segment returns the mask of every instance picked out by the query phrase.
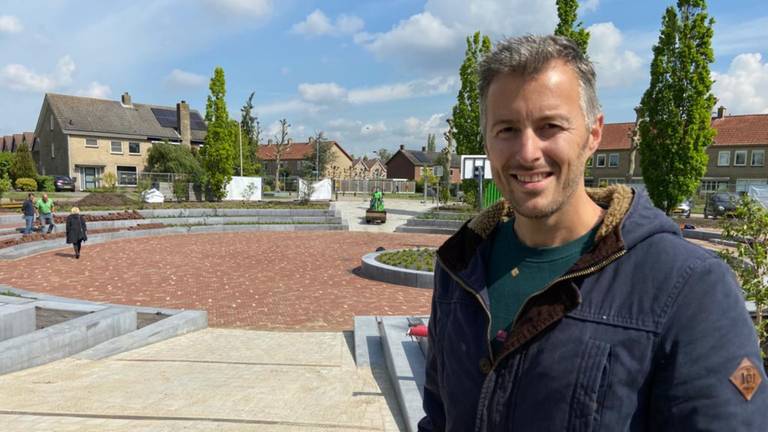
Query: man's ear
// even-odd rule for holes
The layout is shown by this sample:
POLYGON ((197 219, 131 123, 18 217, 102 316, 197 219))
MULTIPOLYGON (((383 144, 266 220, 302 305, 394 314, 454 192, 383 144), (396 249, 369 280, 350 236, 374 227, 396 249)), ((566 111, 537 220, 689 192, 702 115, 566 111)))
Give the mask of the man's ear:
POLYGON ((604 116, 601 112, 595 119, 589 131, 590 138, 589 136, 588 151, 591 156, 597 149, 598 149, 602 139, 602 135, 604 124, 604 116))

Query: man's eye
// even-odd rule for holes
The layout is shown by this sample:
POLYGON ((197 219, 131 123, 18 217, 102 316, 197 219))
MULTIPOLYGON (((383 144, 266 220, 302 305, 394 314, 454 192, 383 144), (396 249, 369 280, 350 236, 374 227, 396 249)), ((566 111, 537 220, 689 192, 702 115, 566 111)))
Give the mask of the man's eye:
POLYGON ((560 129, 562 128, 559 124, 555 123, 548 123, 545 125, 545 129, 549 129, 552 130, 556 129, 560 129))
POLYGON ((497 135, 508 134, 514 133, 517 132, 517 128, 516 127, 508 126, 507 127, 503 127, 498 130, 497 135))

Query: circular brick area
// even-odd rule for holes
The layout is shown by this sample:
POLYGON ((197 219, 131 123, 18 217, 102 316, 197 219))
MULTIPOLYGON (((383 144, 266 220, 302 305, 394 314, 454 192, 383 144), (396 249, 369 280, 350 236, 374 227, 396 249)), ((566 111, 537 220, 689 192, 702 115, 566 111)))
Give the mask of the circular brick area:
POLYGON ((354 274, 362 256, 381 246, 389 249, 439 245, 448 237, 439 235, 385 234, 353 232, 301 232, 267 233, 252 232, 169 236, 123 240, 94 245, 84 244, 81 259, 75 260, 69 248, 4 263, 0 266, 0 283, 32 291, 103 302, 173 308, 202 309, 209 312, 209 326, 258 329, 329 330, 351 330, 354 315, 397 315, 428 314, 432 290, 405 287, 366 279, 354 274))

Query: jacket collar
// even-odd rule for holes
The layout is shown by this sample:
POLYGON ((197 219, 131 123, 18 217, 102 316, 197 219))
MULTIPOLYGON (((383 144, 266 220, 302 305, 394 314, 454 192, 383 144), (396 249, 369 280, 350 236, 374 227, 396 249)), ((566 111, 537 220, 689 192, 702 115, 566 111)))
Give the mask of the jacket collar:
MULTIPOLYGON (((625 249, 621 231, 622 224, 633 202, 634 196, 633 190, 623 185, 614 185, 602 188, 588 188, 587 192, 591 199, 606 210, 602 223, 595 237, 595 246, 586 254, 581 257, 570 271, 577 271, 585 269, 625 249)), ((439 248, 438 254, 443 264, 457 274, 466 268, 482 244, 491 237, 499 222, 503 222, 514 218, 514 214, 506 200, 502 200, 482 212, 463 226, 439 248)))

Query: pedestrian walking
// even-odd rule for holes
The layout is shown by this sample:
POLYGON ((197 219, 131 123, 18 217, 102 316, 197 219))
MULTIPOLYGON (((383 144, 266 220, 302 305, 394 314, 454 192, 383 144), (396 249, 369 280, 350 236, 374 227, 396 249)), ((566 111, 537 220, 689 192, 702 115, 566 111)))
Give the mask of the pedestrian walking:
POLYGON ((36 205, 39 214, 39 218, 41 223, 41 233, 43 228, 47 221, 48 225, 48 229, 47 233, 51 233, 55 227, 54 222, 53 215, 54 209, 54 203, 52 199, 48 198, 47 194, 44 193, 41 200, 37 200, 36 205))
POLYGON ((74 207, 70 210, 70 214, 67 218, 66 223, 66 244, 72 244, 75 254, 75 258, 79 259, 80 255, 81 245, 83 241, 87 241, 87 226, 84 217, 80 215, 80 211, 78 207, 74 207))
POLYGON ((25 228, 22 235, 28 235, 31 233, 34 221, 35 215, 35 196, 33 193, 29 193, 27 199, 23 202, 22 207, 23 217, 25 221, 25 228))

